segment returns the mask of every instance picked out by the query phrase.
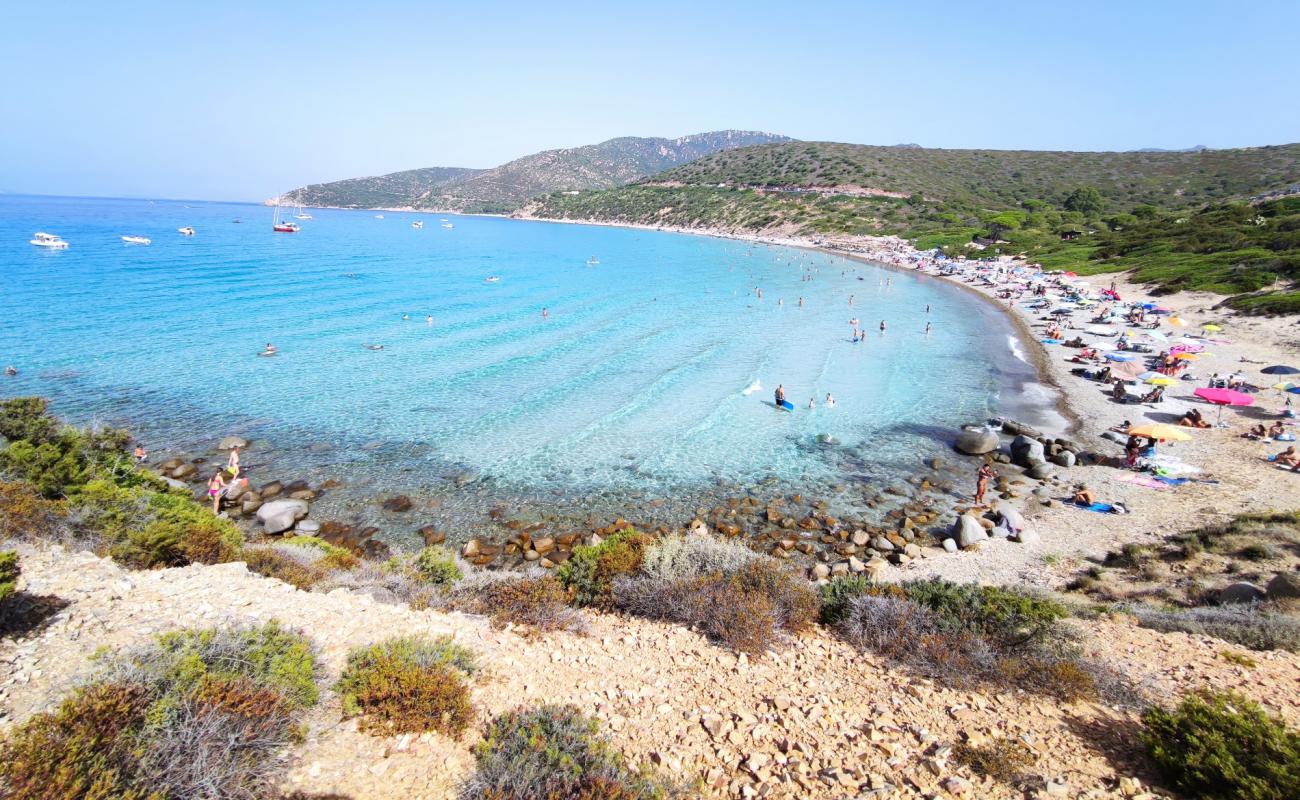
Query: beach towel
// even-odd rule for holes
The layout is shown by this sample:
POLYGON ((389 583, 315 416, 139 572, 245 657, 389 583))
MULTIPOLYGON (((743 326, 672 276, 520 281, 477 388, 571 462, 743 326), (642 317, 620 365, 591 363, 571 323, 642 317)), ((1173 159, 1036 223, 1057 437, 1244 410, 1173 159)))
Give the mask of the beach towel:
POLYGON ((1166 484, 1155 478, 1146 475, 1135 473, 1125 473, 1118 475, 1111 476, 1116 480, 1122 483, 1155 489, 1163 489, 1168 488, 1166 484))
POLYGON ((1110 504, 1100 502, 1096 502, 1088 506, 1084 506, 1076 504, 1070 504, 1075 508, 1083 510, 1101 513, 1111 513, 1115 511, 1115 507, 1110 504))

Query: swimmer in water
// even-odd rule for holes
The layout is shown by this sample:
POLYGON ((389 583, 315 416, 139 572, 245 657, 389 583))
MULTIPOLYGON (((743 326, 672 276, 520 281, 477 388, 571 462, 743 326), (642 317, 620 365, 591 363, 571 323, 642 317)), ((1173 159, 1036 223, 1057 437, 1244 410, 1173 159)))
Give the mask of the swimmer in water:
POLYGON ((931 311, 931 307, 930 304, 927 304, 926 308, 926 312, 928 315, 931 311))
POLYGON ((403 320, 409 320, 409 314, 403 314, 403 320))
POLYGON ((809 409, 816 409, 816 403, 815 396, 809 399, 808 406, 809 409))
POLYGON ((543 319, 545 319, 549 317, 549 313, 548 308, 544 307, 541 312, 541 315, 543 319))
POLYGON ((784 302, 783 298, 779 298, 778 303, 778 305, 783 307, 784 303, 784 302))
POLYGON ((272 343, 268 342, 266 345, 262 355, 275 355, 278 351, 272 343))
POLYGON ((828 408, 835 408, 836 402, 831 393, 828 392, 826 396, 824 404, 828 408))
POLYGON ((930 322, 927 322, 926 325, 925 330, 925 334, 928 335, 931 333, 931 327, 932 327, 930 322))
POLYGON ((805 306, 805 301, 802 295, 799 299, 798 304, 801 308, 805 306))
POLYGON ((426 324, 430 326, 433 324, 433 319, 432 315, 428 315, 426 319, 426 324))
POLYGON ((848 299, 848 303, 851 307, 854 303, 854 295, 851 294, 848 299))
POLYGON ((879 329, 882 334, 886 331, 886 323, 883 319, 880 323, 879 329))

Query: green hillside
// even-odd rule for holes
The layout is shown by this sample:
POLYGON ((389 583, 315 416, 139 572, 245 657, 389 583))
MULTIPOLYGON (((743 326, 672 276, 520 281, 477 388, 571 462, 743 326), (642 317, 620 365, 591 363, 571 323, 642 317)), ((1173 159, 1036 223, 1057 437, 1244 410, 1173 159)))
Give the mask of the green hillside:
POLYGON ((1046 266, 1089 273, 1133 270, 1137 279, 1154 283, 1159 290, 1199 289, 1233 295, 1233 306, 1268 313, 1300 306, 1300 295, 1292 295, 1300 276, 1300 201, 1279 198, 1300 192, 1300 144, 1218 151, 1097 153, 950 150, 793 142, 721 152, 619 189, 543 196, 523 209, 529 216, 802 235, 901 235, 923 249, 941 248, 950 256, 1022 255, 1046 266))
POLYGON ((788 140, 784 137, 758 132, 728 130, 698 134, 674 139, 647 137, 622 137, 592 145, 538 152, 486 170, 424 169, 309 186, 287 193, 286 200, 304 205, 371 208, 384 207, 409 207, 476 212, 502 212, 512 210, 531 198, 550 192, 612 188, 725 149, 788 140))

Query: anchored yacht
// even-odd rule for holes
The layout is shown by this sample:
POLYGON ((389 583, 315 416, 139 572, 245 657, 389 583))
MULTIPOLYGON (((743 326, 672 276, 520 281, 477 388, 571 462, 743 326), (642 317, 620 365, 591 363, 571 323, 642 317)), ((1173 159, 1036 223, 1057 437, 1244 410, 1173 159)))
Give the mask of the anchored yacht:
POLYGON ((151 245, 151 239, 142 236, 132 235, 124 235, 120 237, 122 241, 127 244, 147 245, 151 245))
POLYGON ((69 243, 63 240, 59 236, 42 232, 36 232, 29 244, 50 249, 65 249, 69 247, 69 243))

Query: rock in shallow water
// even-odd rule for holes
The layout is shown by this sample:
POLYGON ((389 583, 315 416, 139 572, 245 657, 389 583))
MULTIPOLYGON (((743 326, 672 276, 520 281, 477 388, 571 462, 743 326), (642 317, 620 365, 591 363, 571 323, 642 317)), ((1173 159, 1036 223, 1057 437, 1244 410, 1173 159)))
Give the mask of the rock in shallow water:
POLYGON ((957 451, 969 455, 982 455, 996 450, 999 445, 999 437, 995 432, 987 428, 973 428, 964 430, 957 436, 954 446, 957 451))
POLYGON ((262 504, 257 511, 257 518, 262 524, 267 533, 281 533, 293 527, 296 522, 306 516, 308 512, 308 505, 305 501, 294 499, 278 499, 262 504))

